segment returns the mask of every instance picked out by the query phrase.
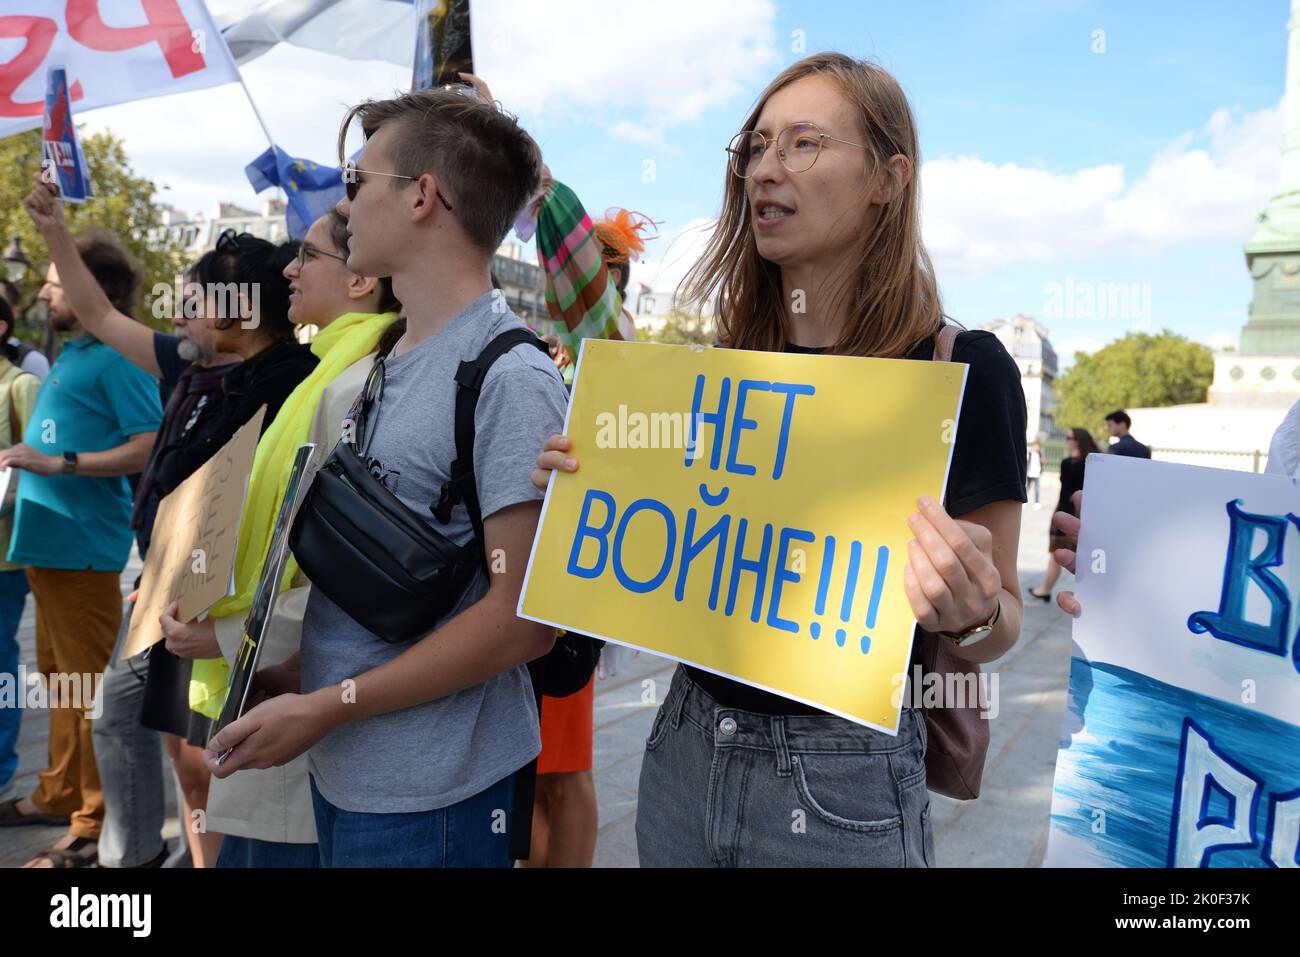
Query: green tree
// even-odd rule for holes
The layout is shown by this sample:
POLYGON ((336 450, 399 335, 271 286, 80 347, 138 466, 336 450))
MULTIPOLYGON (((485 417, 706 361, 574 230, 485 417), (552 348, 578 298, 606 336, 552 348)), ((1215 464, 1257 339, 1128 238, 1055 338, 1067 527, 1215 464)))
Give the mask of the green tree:
POLYGON ((1103 444, 1105 414, 1118 409, 1166 406, 1204 402, 1213 376, 1214 363, 1212 351, 1207 347, 1164 329, 1160 334, 1131 333, 1092 354, 1077 353, 1072 367, 1055 381, 1059 403, 1055 416, 1056 425, 1065 430, 1078 427, 1087 428, 1103 444))
MULTIPOLYGON (((180 247, 165 238, 151 244, 147 232, 156 223, 155 184, 132 170, 122 140, 108 131, 81 138, 96 198, 85 204, 67 204, 64 211, 74 234, 93 226, 101 226, 116 234, 141 265, 145 273, 135 317, 161 329, 170 325, 151 316, 152 290, 157 283, 172 284, 180 263, 180 247)), ((40 169, 40 150, 38 130, 0 139, 0 236, 6 246, 12 236, 19 236, 32 265, 21 283, 25 303, 32 300, 42 283, 48 259, 47 248, 22 205, 31 187, 33 173, 40 169)), ((40 332, 27 326, 19 330, 24 337, 35 340, 40 332)))
POLYGON ((716 340, 716 331, 712 318, 678 310, 674 310, 663 318, 663 322, 652 329, 648 326, 638 328, 638 339, 647 341, 671 344, 687 344, 712 345, 716 340))

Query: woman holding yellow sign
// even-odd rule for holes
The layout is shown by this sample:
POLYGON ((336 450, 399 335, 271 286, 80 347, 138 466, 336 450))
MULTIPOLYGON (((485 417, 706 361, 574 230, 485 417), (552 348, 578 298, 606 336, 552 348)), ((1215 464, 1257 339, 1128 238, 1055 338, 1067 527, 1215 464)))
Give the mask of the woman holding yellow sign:
MULTIPOLYGON (((710 243, 683 285, 686 298, 698 303, 717 299, 719 344, 734 349, 915 359, 947 358, 970 365, 945 496, 946 506, 924 496, 908 522, 913 534, 903 583, 920 630, 940 635, 949 654, 969 662, 1000 658, 1019 638, 1022 604, 1015 567, 1026 466, 1024 398, 1016 365, 991 333, 947 330, 937 285, 919 230, 919 151, 913 114, 897 81, 877 65, 826 52, 795 63, 770 83, 730 146, 723 209, 710 243)), ((928 866, 934 863, 927 788, 925 719, 919 707, 904 707, 896 737, 697 668, 681 665, 653 723, 640 776, 637 833, 641 866, 928 866)), ((551 470, 576 471, 568 437, 550 437, 532 479, 544 488, 551 470)))

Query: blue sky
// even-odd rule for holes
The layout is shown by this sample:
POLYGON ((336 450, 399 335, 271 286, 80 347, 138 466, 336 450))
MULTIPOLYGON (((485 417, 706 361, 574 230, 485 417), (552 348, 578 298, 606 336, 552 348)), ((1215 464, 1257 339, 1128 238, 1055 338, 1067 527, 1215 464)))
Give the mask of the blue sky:
MULTIPOLYGON (((1259 209, 1276 190, 1288 9, 1286 0, 1228 5, 1201 0, 1141 3, 1029 0, 890 3, 663 0, 656 4, 559 0, 474 0, 474 41, 479 70, 538 139, 556 176, 575 188, 593 214, 615 204, 643 210, 665 224, 633 277, 659 288, 673 285, 700 244, 701 225, 717 213, 724 173, 722 148, 771 76, 806 52, 831 49, 874 58, 898 77, 909 96, 921 133, 926 231, 949 314, 971 326, 1020 312, 1043 320, 1059 349, 1094 348, 1133 329, 1165 327, 1217 345, 1233 342, 1246 317, 1250 286, 1241 249, 1259 209), (1130 306, 1119 315, 1081 316, 1082 308, 1053 311, 1053 292, 1130 283, 1130 306)), ((172 188, 163 197, 191 211, 219 200, 254 202, 241 167, 266 145, 237 86, 88 112, 89 126, 121 131, 139 168, 172 188), (218 138, 206 118, 215 111, 231 119, 218 138)), ((390 93, 409 81, 409 70, 282 46, 244 68, 244 77, 279 143, 294 154, 327 160, 344 103, 390 93)), ((250 9, 248 0, 210 0, 216 15, 250 9)))

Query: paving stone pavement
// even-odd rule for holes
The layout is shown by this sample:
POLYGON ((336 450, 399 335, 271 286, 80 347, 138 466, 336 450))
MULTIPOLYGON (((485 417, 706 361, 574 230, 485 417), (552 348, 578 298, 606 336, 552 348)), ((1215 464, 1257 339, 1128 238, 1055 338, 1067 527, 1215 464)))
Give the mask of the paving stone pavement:
MULTIPOLYGON (((997 714, 991 725, 991 745, 980 799, 965 803, 932 794, 932 817, 939 866, 1039 866, 1045 849, 1057 740, 1066 698, 1066 679, 1070 647, 1070 620, 1055 607, 1027 597, 1021 640, 1007 655, 983 669, 997 675, 997 714)), ((668 690, 674 663, 642 652, 624 663, 615 675, 598 679, 595 694, 593 775, 600 809, 595 867, 636 867, 635 829, 637 786, 643 748, 658 703, 668 690)), ((1018 562, 1022 591, 1040 583, 1047 563, 1047 528, 1058 487, 1055 475, 1043 475, 1042 510, 1024 507, 1018 562)), ((27 711, 19 739, 20 767, 13 794, 29 794, 45 761, 49 717, 44 712, 27 711)), ((0 829, 0 866, 16 867, 61 836, 62 828, 25 827, 0 829)), ((34 670, 34 604, 29 600, 19 633, 21 661, 34 670)), ((170 778, 163 782, 169 815, 164 835, 174 841, 180 833, 170 778)), ((135 561, 123 573, 124 595, 139 569, 135 561)), ((1072 577, 1063 572, 1059 588, 1068 588, 1072 577)))

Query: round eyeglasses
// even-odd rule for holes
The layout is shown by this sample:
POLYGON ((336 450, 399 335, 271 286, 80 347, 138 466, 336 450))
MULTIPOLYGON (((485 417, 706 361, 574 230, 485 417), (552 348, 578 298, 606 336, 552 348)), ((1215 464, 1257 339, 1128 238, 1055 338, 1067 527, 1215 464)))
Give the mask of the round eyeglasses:
POLYGON ((797 123, 786 127, 772 139, 757 131, 747 131, 737 134, 726 148, 732 173, 743 179, 749 177, 757 167, 770 146, 775 145, 778 159, 787 171, 794 173, 806 171, 814 165, 825 142, 829 140, 864 149, 871 147, 834 137, 809 123, 797 123))
POLYGON ((346 265, 347 257, 329 252, 319 248, 303 240, 300 244, 296 260, 297 269, 300 273, 307 262, 319 256, 325 256, 340 261, 346 265))

